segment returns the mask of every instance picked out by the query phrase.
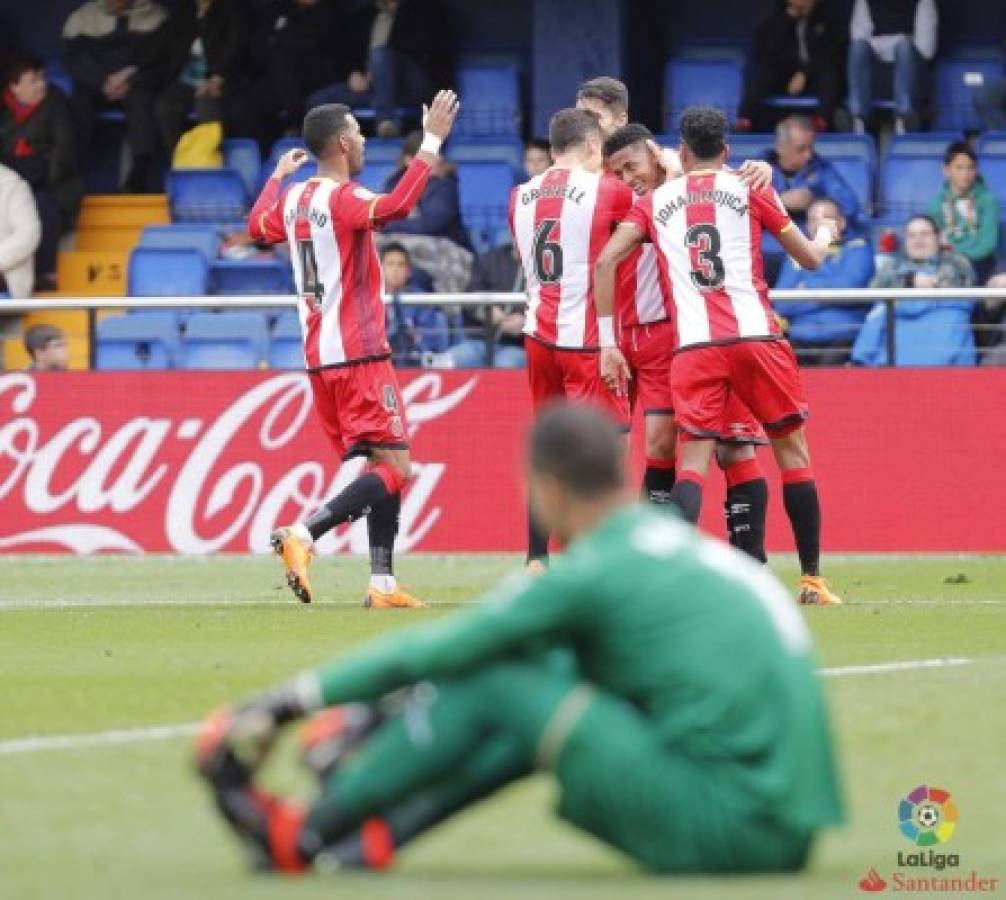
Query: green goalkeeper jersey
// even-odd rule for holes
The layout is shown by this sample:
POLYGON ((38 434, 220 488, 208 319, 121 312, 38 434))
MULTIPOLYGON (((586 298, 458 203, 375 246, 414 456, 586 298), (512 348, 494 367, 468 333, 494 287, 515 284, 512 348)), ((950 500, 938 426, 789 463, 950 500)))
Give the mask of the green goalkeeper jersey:
POLYGON ((841 820, 841 804, 823 695, 810 636, 800 609, 772 574, 724 544, 705 538, 672 515, 647 504, 621 508, 590 533, 579 537, 540 577, 513 576, 477 606, 425 627, 395 633, 350 656, 311 672, 301 684, 326 704, 375 699, 399 687, 427 679, 459 676, 494 660, 554 648, 572 651, 581 679, 632 704, 651 723, 664 747, 714 769, 757 805, 783 811, 785 824, 810 829, 841 820))

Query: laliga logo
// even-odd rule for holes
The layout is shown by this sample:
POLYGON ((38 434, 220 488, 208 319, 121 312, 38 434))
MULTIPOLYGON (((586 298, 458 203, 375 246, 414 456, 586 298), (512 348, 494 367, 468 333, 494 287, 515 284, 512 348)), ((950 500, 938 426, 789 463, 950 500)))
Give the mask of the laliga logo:
POLYGON ((930 846, 947 842, 954 831, 958 818, 958 811, 948 791, 923 785, 916 788, 900 801, 898 811, 899 827, 904 836, 919 846, 930 846))
MULTIPOLYGON (((85 516, 108 511, 120 516, 138 511, 165 482, 170 483, 164 510, 164 533, 173 551, 194 554, 212 553, 230 544, 247 526, 249 550, 268 552, 270 534, 281 512, 292 503, 296 518, 313 511, 360 473, 365 461, 357 458, 338 468, 331 480, 325 468, 336 463, 326 443, 313 441, 305 448, 325 460, 309 458, 286 469, 270 486, 259 460, 295 442, 314 410, 309 383, 300 372, 271 377, 240 396, 209 424, 200 419, 136 416, 107 435, 101 421, 89 415, 66 421, 47 441, 42 440, 39 424, 29 413, 36 396, 36 381, 27 374, 0 375, 0 404, 10 407, 0 431, 0 502, 20 486, 26 511, 42 517, 72 507, 85 516), (180 466, 160 459, 173 445, 190 445, 180 466), (200 533, 199 523, 227 513, 227 519, 210 534, 200 533)), ((99 523, 79 522, 37 528, 0 538, 0 549, 36 544, 54 544, 79 553, 102 551, 142 552, 142 548, 123 532, 99 523)), ((416 475, 403 499, 399 547, 405 551, 421 541, 441 515, 440 507, 425 508, 447 468, 443 462, 415 463, 416 475)), ((403 392, 411 423, 411 435, 459 406, 478 383, 474 376, 446 395, 441 374, 427 372, 410 382, 403 392)), ((362 552, 367 548, 366 523, 362 520, 339 535, 327 535, 321 550, 351 549, 362 552)))

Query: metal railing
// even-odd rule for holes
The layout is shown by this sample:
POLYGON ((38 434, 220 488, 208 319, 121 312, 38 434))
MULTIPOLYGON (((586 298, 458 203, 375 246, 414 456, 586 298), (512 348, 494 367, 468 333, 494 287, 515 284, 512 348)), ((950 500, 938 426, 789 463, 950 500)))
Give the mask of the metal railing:
MULTIPOLYGON (((181 308, 215 310, 296 307, 297 299, 294 295, 268 295, 139 297, 85 297, 35 298, 23 300, 0 300, 0 316, 42 310, 85 310, 88 314, 88 320, 92 368, 94 363, 96 312, 105 308, 128 309, 160 309, 181 308)), ((1006 300, 1006 288, 969 288, 876 289, 868 288, 815 290, 811 289, 772 290, 769 297, 774 301, 801 301, 848 305, 883 302, 887 308, 886 339, 888 366, 896 365, 897 347, 895 306, 901 300, 951 301, 956 300, 1006 300)), ((407 306, 482 307, 487 366, 492 367, 497 335, 490 316, 492 307, 504 305, 524 305, 526 294, 507 292, 477 292, 473 293, 405 293, 398 295, 398 302, 407 306)))

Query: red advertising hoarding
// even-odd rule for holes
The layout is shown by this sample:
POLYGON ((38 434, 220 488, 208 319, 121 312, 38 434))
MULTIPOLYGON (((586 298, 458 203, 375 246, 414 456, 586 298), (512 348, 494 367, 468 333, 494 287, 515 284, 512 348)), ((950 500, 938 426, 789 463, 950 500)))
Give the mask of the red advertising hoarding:
MULTIPOLYGON (((360 459, 340 467, 316 423, 306 378, 301 373, 143 373, 0 374, 0 552, 266 552, 270 530, 317 508, 360 470, 360 459)), ((806 371, 804 376, 813 414, 809 428, 814 467, 822 492, 825 551, 1006 551, 1006 369, 806 371)), ((521 551, 526 534, 520 452, 530 413, 524 373, 511 371, 415 371, 401 375, 409 411, 416 471, 403 503, 400 549, 432 551, 521 551)), ((793 548, 770 453, 761 454, 771 484, 768 542, 773 551, 793 548)), ((702 522, 710 531, 721 534, 722 478, 711 475, 702 522)), ((366 550, 364 523, 327 537, 321 551, 366 550)))

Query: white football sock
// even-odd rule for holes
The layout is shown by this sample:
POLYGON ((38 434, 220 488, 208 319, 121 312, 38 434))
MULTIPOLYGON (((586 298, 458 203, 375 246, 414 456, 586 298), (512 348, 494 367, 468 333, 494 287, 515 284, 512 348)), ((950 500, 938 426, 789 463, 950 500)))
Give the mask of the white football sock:
POLYGON ((370 577, 370 586, 384 593, 391 593, 395 591, 397 587, 397 582, 395 576, 386 574, 382 575, 376 575, 372 574, 370 577))
POLYGON ((314 542, 310 533, 306 526, 302 523, 298 522, 292 526, 292 533, 302 542, 310 546, 312 546, 314 542))

